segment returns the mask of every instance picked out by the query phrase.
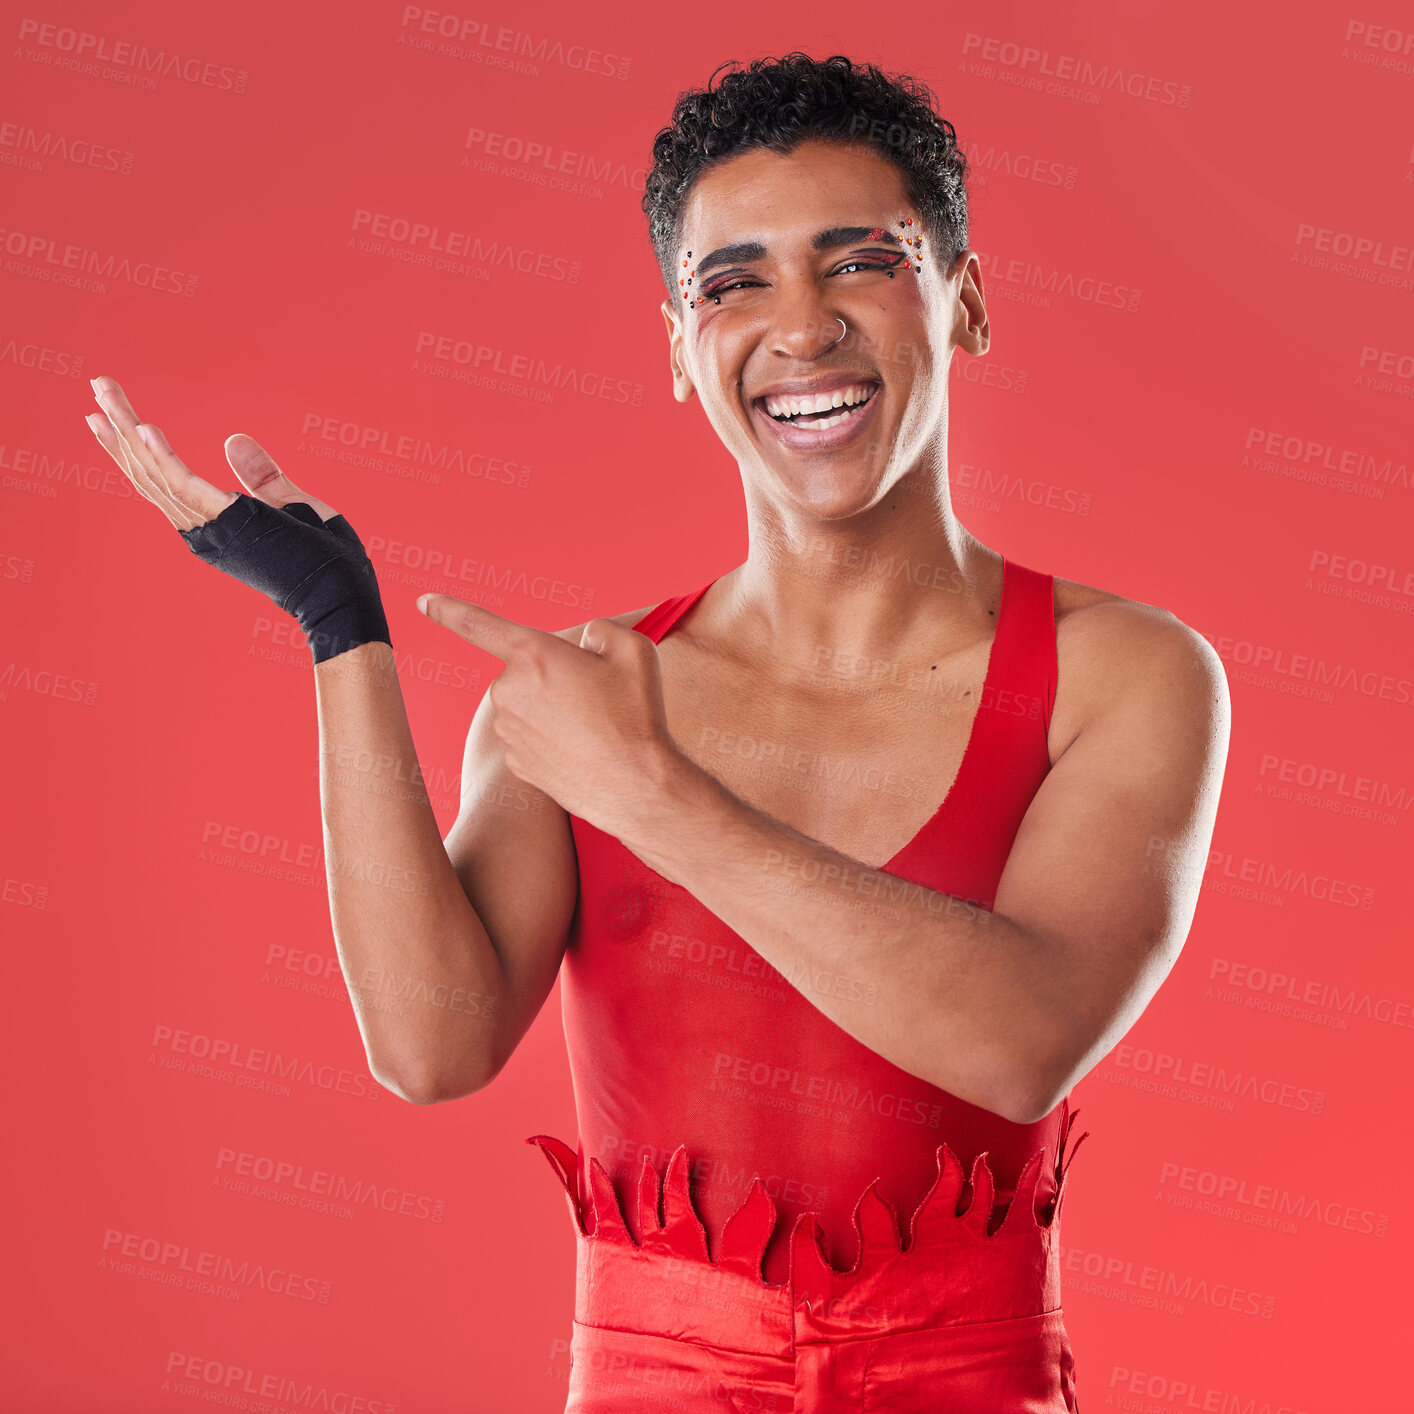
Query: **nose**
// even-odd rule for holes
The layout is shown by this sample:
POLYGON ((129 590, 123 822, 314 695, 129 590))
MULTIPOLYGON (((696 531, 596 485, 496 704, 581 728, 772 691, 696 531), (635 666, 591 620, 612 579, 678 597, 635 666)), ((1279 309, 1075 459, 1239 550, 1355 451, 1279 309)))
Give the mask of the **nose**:
POLYGON ((814 361, 833 346, 844 341, 847 331, 844 321, 817 293, 803 293, 783 298, 778 303, 768 340, 771 351, 789 359, 801 362, 814 361))

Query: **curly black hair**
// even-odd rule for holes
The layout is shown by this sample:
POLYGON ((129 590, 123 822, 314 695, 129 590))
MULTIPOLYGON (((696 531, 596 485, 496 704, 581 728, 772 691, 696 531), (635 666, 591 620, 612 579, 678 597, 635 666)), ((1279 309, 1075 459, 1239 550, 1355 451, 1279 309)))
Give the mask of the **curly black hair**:
POLYGON ((869 145, 904 172, 906 195, 920 215, 936 257, 946 269, 968 245, 967 162, 952 124, 938 115, 930 88, 907 75, 888 75, 871 64, 856 64, 841 54, 818 60, 795 50, 777 59, 761 58, 725 75, 714 90, 713 79, 739 61, 729 61, 712 72, 705 88, 680 92, 669 125, 656 133, 642 207, 648 218, 650 236, 668 294, 676 300, 676 253, 682 244, 684 211, 693 182, 710 166, 750 149, 763 146, 786 156, 802 141, 814 137, 869 145))

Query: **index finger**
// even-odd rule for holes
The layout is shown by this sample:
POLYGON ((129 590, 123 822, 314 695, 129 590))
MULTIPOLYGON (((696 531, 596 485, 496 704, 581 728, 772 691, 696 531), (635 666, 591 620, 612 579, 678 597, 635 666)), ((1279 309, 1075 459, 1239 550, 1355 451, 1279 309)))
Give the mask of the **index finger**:
POLYGON ((550 652, 575 649, 557 635, 497 614, 481 605, 443 594, 427 593, 418 597, 417 606, 425 615, 506 663, 518 654, 538 646, 550 652))

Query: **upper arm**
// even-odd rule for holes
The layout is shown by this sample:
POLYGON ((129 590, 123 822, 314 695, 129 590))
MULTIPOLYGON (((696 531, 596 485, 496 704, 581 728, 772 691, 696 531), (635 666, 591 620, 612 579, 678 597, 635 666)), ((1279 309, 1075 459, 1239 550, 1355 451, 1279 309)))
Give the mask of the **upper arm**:
POLYGON ((529 1028, 551 990, 563 955, 577 895, 577 871, 568 814, 551 798, 511 773, 493 726, 494 707, 487 693, 476 708, 467 736, 463 758, 459 813, 444 842, 450 862, 493 948, 501 974, 490 1075, 497 1074, 529 1028))
POLYGON ((1160 609, 1114 601, 1083 610, 1071 651, 1083 704, 1078 733, 1049 771, 1022 820, 996 894, 993 909, 1036 939, 1048 970, 1045 1098, 1054 1104, 1116 1044, 1142 1013, 1175 962, 1193 919, 1212 836, 1228 746, 1230 711, 1226 680, 1219 657, 1203 637, 1160 609))
MULTIPOLYGON (((501 973, 502 999, 498 1011, 490 1075, 498 1073, 530 1027, 552 988, 567 945, 578 894, 578 865, 569 816, 554 798, 517 777, 506 764, 504 749, 494 729, 494 706, 487 692, 474 713, 464 749, 459 813, 444 842, 450 861, 496 955, 501 973)), ((554 632, 578 646, 584 624, 554 632)), ((617 619, 635 621, 644 610, 617 619)))

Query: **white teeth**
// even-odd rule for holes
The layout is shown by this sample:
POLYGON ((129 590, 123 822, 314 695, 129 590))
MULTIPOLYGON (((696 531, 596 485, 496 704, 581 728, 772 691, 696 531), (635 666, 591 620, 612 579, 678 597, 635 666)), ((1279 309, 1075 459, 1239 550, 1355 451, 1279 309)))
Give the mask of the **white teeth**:
POLYGON ((803 432, 821 433, 835 427, 853 416, 856 406, 843 407, 837 415, 802 423, 787 422, 780 425, 789 425, 803 432))
POLYGON ((767 397, 764 402, 768 414, 776 418, 797 416, 801 414, 827 411, 834 407, 855 405, 867 401, 875 389, 875 385, 860 384, 815 395, 797 396, 767 397))

